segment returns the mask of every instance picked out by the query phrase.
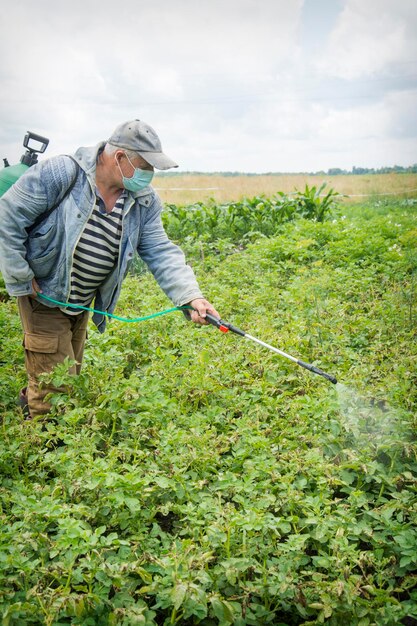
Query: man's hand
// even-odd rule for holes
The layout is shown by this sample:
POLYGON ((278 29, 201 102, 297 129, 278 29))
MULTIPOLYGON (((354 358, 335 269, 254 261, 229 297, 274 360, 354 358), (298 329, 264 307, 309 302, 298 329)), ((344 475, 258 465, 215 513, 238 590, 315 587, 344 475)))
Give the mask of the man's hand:
POLYGON ((209 324, 204 318, 206 313, 210 313, 220 318, 219 314, 216 310, 207 300, 202 298, 198 298, 193 300, 188 304, 196 310, 191 311, 191 320, 196 323, 203 325, 209 324))
POLYGON ((30 297, 35 298, 36 298, 38 293, 42 293, 42 291, 39 286, 35 278, 33 278, 32 281, 32 294, 30 294, 30 297))

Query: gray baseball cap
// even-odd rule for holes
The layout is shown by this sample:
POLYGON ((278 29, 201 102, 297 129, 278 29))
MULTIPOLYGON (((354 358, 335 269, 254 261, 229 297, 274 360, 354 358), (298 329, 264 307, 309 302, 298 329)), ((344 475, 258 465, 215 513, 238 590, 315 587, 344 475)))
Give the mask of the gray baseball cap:
POLYGON ((136 152, 140 155, 152 166, 160 170, 164 170, 179 166, 173 160, 163 153, 161 143, 157 134, 153 128, 141 120, 132 120, 119 125, 107 141, 112 145, 116 147, 122 148, 136 152))

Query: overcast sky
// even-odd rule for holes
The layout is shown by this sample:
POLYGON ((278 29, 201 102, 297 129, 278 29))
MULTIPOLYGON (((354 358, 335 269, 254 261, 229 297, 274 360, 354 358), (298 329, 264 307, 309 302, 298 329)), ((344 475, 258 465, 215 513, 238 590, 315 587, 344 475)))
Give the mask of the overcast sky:
POLYGON ((35 0, 0 0, 3 17, 0 26, 0 110, 1 114, 0 157, 8 157, 11 164, 18 161, 23 151, 22 139, 28 129, 51 138, 46 156, 72 152, 80 145, 92 145, 109 136, 118 123, 139 117, 153 126, 160 135, 165 152, 180 164, 180 170, 269 172, 315 171, 332 167, 410 165, 417 162, 417 0, 141 0, 35 0))

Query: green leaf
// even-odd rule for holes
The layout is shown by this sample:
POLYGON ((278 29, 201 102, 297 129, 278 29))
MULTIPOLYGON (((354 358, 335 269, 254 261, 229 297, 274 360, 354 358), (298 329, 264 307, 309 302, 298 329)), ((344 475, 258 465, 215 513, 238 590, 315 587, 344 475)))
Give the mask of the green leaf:
POLYGON ((184 583, 177 583, 174 587, 171 593, 171 597, 175 608, 177 611, 183 603, 188 589, 188 585, 184 583))
POLYGON ((213 611, 215 615, 219 621, 219 626, 225 626, 234 622, 234 614, 232 606, 226 601, 220 599, 216 597, 212 597, 210 600, 213 611))

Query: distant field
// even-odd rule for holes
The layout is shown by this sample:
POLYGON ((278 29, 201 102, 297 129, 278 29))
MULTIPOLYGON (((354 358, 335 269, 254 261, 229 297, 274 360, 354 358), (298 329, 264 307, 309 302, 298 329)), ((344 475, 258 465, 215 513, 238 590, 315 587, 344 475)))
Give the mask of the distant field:
POLYGON ((340 193, 355 196, 362 194, 392 194, 398 192, 407 197, 417 197, 417 174, 388 174, 335 176, 289 175, 264 175, 246 176, 199 175, 185 174, 176 176, 155 176, 154 185, 164 202, 179 204, 186 204, 198 201, 204 201, 212 197, 218 202, 239 200, 243 197, 251 197, 262 194, 269 196, 279 191, 288 193, 298 189, 303 189, 306 184, 319 186, 324 182, 328 182, 328 188, 333 188, 340 193))

